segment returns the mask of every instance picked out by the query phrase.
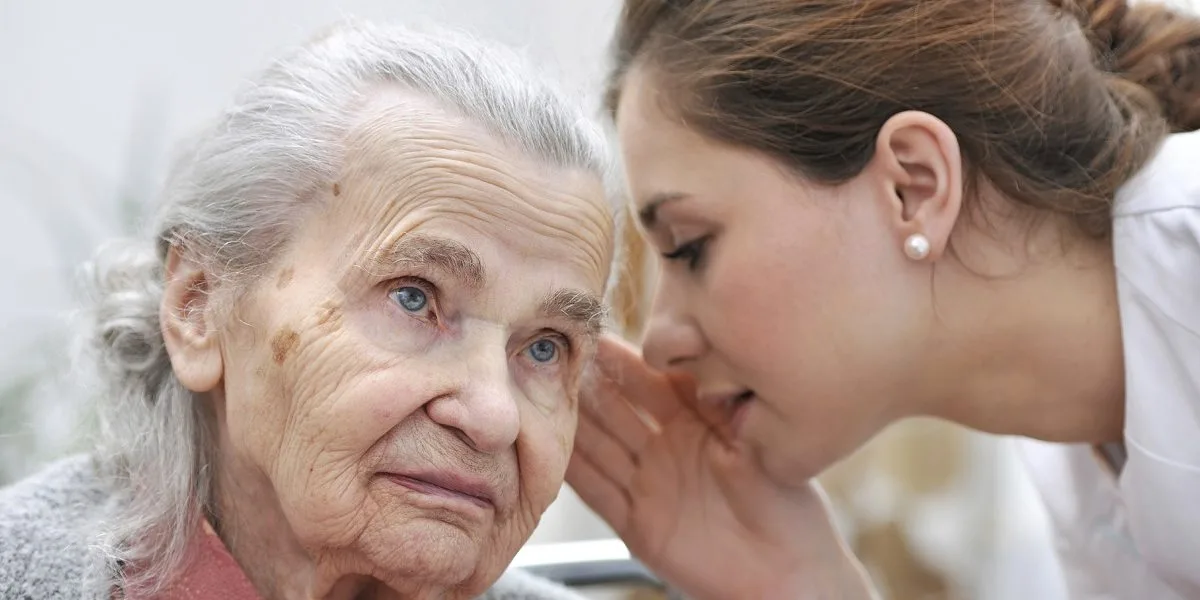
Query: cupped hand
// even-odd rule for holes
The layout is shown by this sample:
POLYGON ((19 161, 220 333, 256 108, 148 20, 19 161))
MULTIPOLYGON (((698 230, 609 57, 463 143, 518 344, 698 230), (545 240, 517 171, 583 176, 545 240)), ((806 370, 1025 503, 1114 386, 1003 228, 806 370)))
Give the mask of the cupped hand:
POLYGON ((697 405, 694 386, 686 376, 662 373, 649 367, 634 348, 614 336, 604 338, 582 390, 579 430, 566 479, 579 496, 611 526, 639 560, 674 587, 694 598, 791 598, 810 597, 867 598, 871 596, 858 565, 833 528, 823 495, 814 483, 802 482, 787 488, 769 481, 738 442, 730 438, 723 416, 697 405))

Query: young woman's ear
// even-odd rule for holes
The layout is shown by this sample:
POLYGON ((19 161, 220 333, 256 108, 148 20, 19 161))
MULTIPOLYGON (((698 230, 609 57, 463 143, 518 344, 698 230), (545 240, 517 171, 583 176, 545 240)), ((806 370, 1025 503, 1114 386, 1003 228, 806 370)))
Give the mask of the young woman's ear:
POLYGON ((944 122, 928 113, 909 111, 892 116, 880 130, 871 167, 882 174, 880 180, 886 188, 881 196, 888 202, 887 212, 891 214, 898 248, 914 260, 937 260, 945 252, 951 232, 961 212, 963 189, 962 159, 956 136, 944 122))

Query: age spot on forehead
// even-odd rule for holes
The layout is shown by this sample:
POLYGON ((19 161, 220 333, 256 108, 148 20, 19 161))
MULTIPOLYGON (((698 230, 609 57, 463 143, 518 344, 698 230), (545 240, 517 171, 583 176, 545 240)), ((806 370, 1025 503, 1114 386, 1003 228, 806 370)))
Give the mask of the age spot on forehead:
POLYGON ((283 363, 299 341, 299 335, 293 330, 286 326, 274 335, 271 342, 274 360, 278 365, 283 363))
POLYGON ((340 195, 341 189, 339 182, 334 182, 332 185, 332 195, 336 197, 340 195))

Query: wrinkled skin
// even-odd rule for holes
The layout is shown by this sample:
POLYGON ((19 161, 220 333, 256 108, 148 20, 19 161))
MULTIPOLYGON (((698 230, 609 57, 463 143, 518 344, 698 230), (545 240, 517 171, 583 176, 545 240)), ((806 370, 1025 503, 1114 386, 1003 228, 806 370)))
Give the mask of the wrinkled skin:
POLYGON ((267 598, 466 598, 480 594, 502 573, 560 489, 573 442, 580 370, 595 348, 595 300, 603 291, 611 255, 612 217, 597 176, 548 166, 502 145, 476 126, 420 97, 388 91, 370 104, 352 133, 342 176, 322 191, 320 206, 305 216, 272 268, 222 321, 216 310, 186 311, 182 307, 206 306, 203 294, 188 291, 210 286, 214 276, 177 249, 170 254, 164 328, 176 373, 187 387, 210 398, 216 409, 221 458, 217 474, 217 531, 257 588, 267 598), (471 480, 487 493, 481 502, 415 488, 394 475, 416 476, 433 472, 471 480), (560 303, 545 305, 558 292, 560 303))

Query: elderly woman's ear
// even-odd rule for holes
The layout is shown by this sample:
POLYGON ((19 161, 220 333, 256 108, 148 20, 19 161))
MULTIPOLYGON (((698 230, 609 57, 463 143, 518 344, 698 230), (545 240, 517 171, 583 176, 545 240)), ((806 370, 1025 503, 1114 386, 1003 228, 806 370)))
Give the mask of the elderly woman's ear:
POLYGON ((219 337, 210 301, 213 284, 212 276, 176 246, 171 246, 166 257, 164 294, 160 308, 160 318, 164 341, 176 377, 190 391, 200 393, 211 391, 220 383, 223 373, 223 361, 219 337))

